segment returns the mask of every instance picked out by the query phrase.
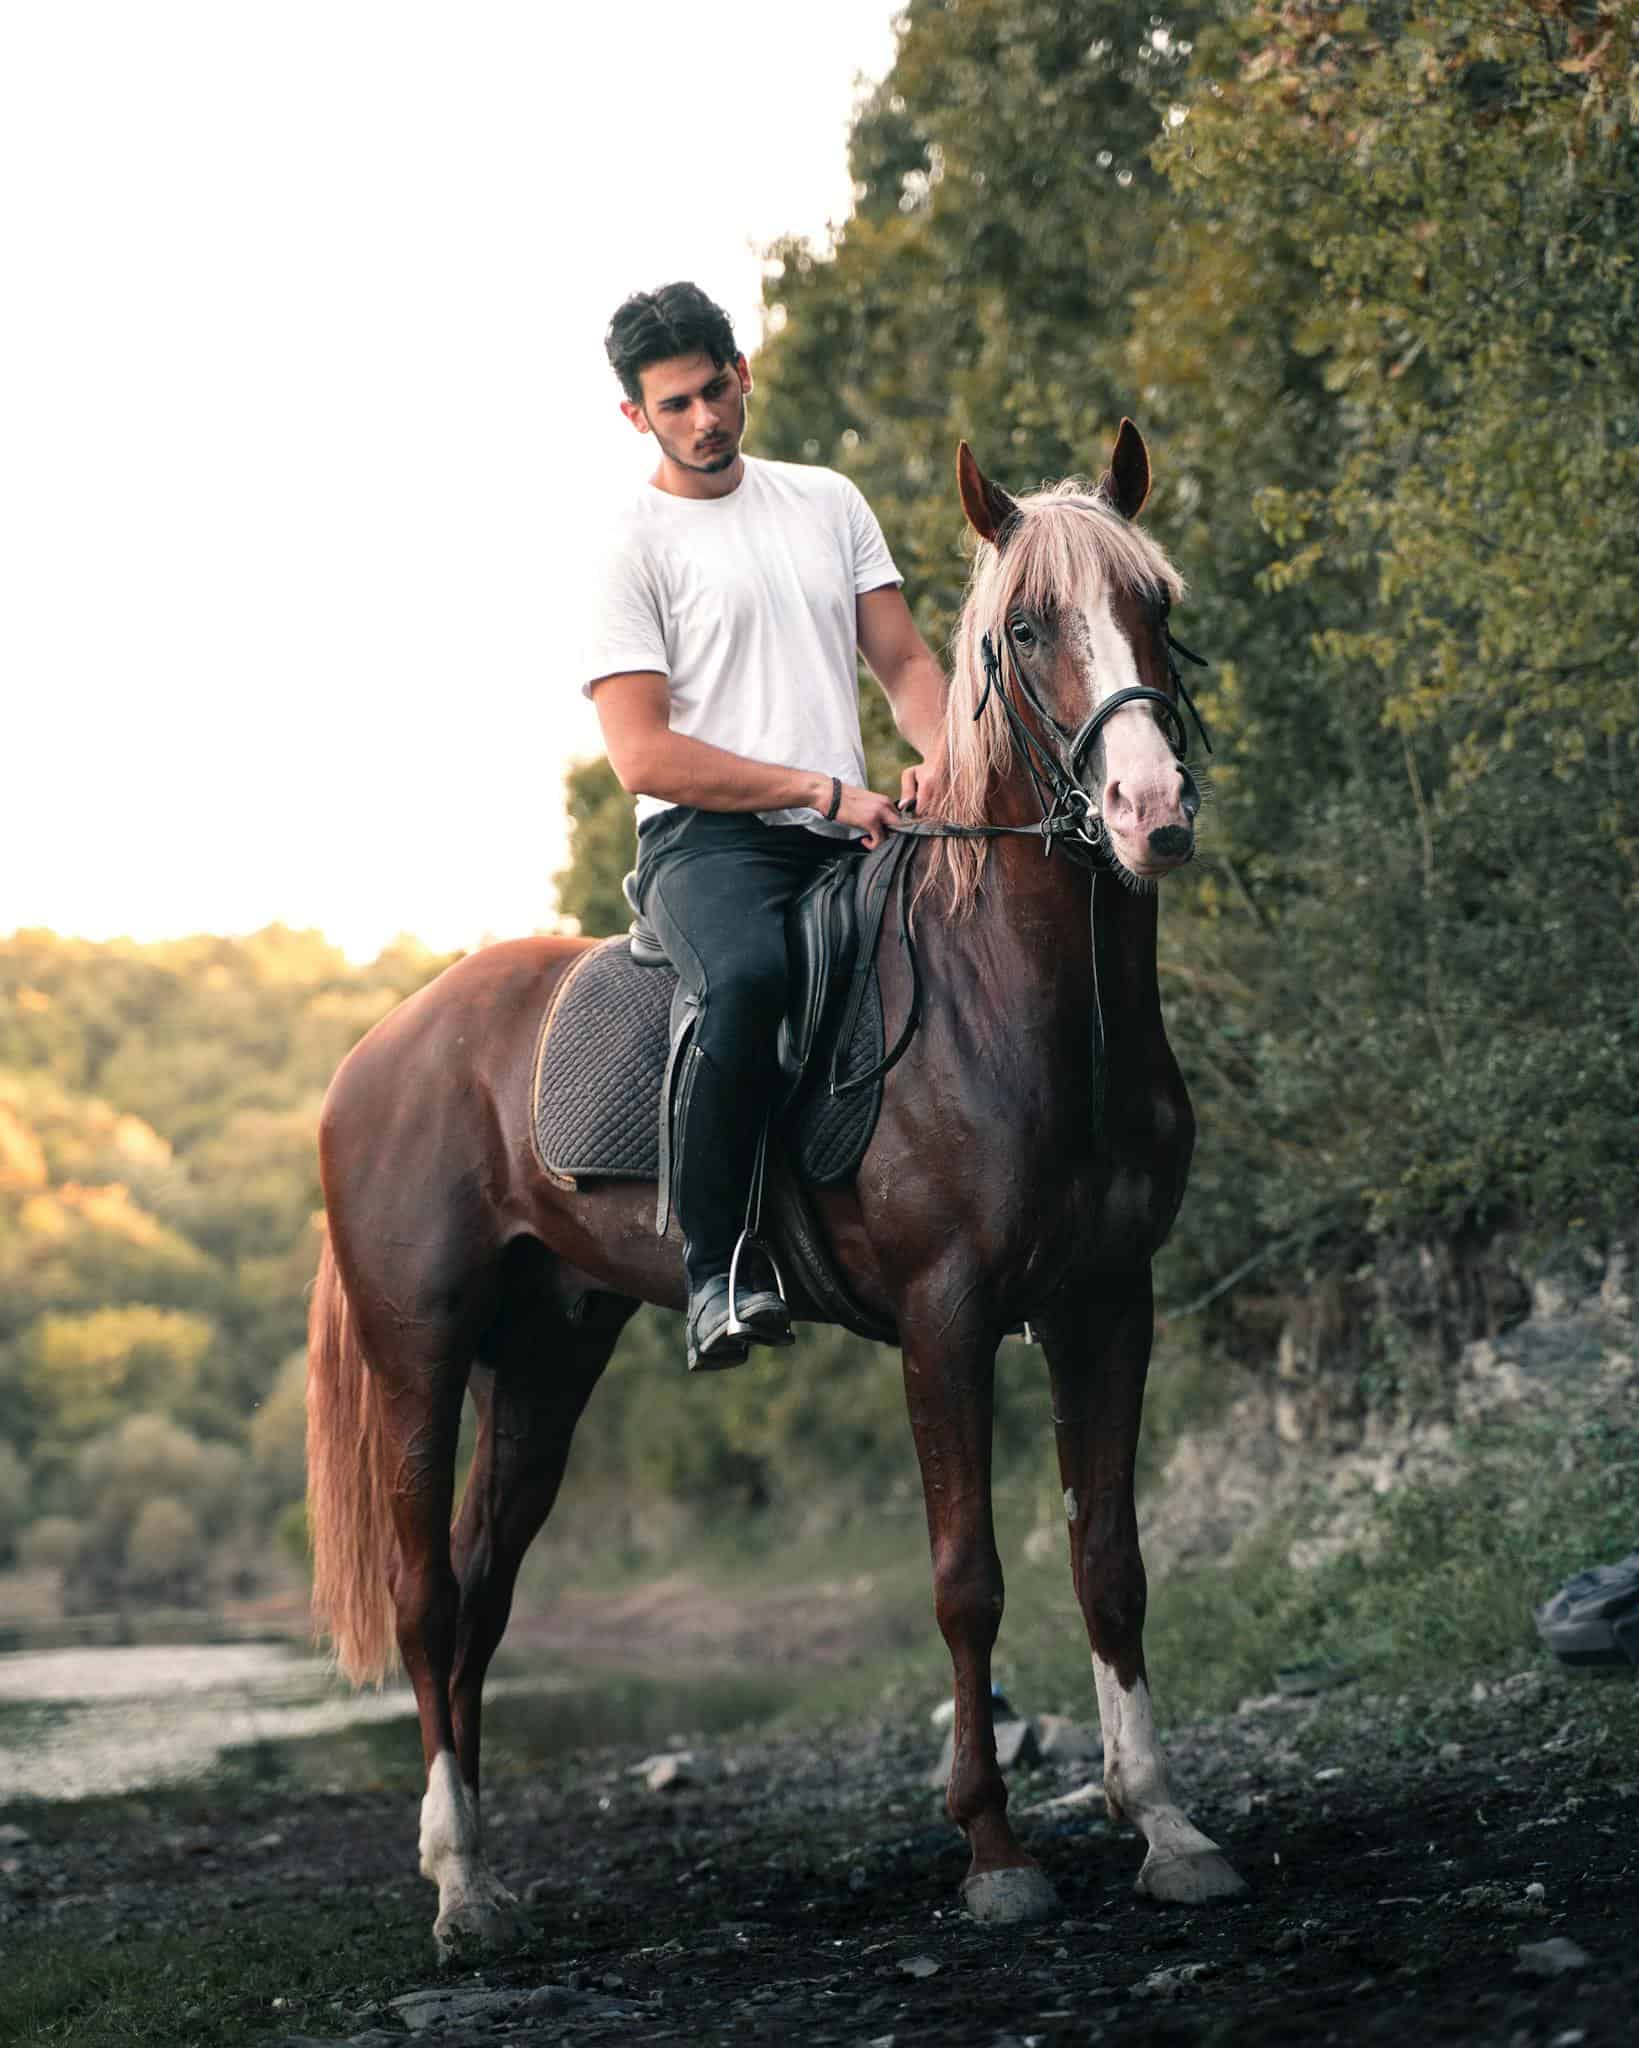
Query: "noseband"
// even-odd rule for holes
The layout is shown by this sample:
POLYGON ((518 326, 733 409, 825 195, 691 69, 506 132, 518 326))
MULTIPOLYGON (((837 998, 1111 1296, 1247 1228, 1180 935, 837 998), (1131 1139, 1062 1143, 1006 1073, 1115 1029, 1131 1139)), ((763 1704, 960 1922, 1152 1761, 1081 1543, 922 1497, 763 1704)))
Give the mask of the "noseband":
MULTIPOLYGON (((1084 757, 1110 719, 1136 702, 1156 705, 1171 749, 1186 779, 1194 786, 1186 763, 1187 732, 1177 700, 1186 706, 1208 754, 1214 750, 1203 719, 1183 683, 1177 657, 1203 668, 1208 663, 1175 639, 1167 622, 1171 599, 1163 587, 1157 603, 1156 624, 1174 697, 1144 685, 1122 689, 1103 702, 1072 736, 1054 719, 1029 685, 1004 634, 1002 655, 987 631, 980 641, 986 683, 972 717, 977 721, 995 694, 1030 774, 1043 813, 1037 825, 963 825, 936 819, 907 819, 893 834, 897 839, 1039 836, 1046 857, 1061 843, 1069 859, 1092 870, 1089 909, 1092 969, 1090 1000, 1093 1123, 1096 1132, 1103 1120, 1105 1038, 1100 987, 1097 900, 1098 873, 1107 860, 1102 817, 1079 778, 1084 757), (1014 689, 1066 749, 1061 756, 1045 744, 1013 702, 1006 666, 1014 689)), ((863 994, 862 969, 867 971, 897 868, 900 898, 900 941, 910 968, 911 998, 904 1026, 892 1049, 866 1074, 842 1083, 833 1057, 830 1092, 838 1095, 877 1080, 893 1067, 908 1048, 921 1018, 922 992, 908 899, 909 847, 903 857, 890 853, 881 897, 870 910, 870 943, 862 946, 846 1013, 850 1024, 863 994)))
POLYGON ((1178 701, 1183 700, 1208 754, 1214 750, 1203 720, 1181 677, 1177 656, 1203 668, 1206 661, 1174 638, 1168 622, 1170 599, 1163 589, 1158 602, 1156 623, 1174 696, 1147 686, 1132 686, 1116 692, 1100 704, 1073 735, 1048 711, 1026 679, 1004 630, 1000 655, 988 630, 980 641, 986 683, 972 717, 979 719, 994 692, 1029 771, 1043 814, 1039 826, 1022 828, 974 828, 980 831, 1038 831, 1049 854, 1056 839, 1086 849, 1102 846, 1102 821, 1081 779, 1084 760, 1105 725, 1121 711, 1139 702, 1156 706, 1168 744, 1187 778, 1188 735, 1178 701), (1008 682, 1046 728, 1065 744, 1062 757, 1044 745, 1014 703, 1008 682))

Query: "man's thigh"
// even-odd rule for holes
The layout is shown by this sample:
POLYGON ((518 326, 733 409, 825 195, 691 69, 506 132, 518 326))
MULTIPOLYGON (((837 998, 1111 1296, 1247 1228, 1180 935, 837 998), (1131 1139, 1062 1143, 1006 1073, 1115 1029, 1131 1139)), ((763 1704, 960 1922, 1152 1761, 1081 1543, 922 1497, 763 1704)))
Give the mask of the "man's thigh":
POLYGON ((704 994, 711 983, 763 972, 784 972, 786 907, 827 856, 827 849, 815 845, 810 834, 785 835, 747 814, 698 812, 666 834, 651 855, 639 848, 639 900, 682 980, 697 994, 704 994))

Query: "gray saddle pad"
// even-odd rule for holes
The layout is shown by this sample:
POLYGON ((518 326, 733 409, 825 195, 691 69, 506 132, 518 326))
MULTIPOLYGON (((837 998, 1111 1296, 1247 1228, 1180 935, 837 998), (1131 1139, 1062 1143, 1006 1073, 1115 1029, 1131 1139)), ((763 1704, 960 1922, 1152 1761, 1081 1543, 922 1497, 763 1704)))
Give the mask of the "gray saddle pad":
MULTIPOLYGON (((677 980, 669 967, 636 964, 624 936, 603 941, 568 972, 544 1021, 533 1082, 533 1124, 539 1157, 547 1173, 564 1183, 602 1177, 654 1182, 659 1172, 659 1099, 668 1047, 669 1011, 677 980)), ((824 1187, 852 1177, 874 1128, 881 1101, 881 1079, 850 1094, 834 1098, 829 1091, 831 1040, 823 1035, 800 1089, 783 1116, 776 1135, 804 1182, 824 1187)), ((884 1055, 883 1013, 874 972, 838 1074, 843 1080, 870 1070, 884 1055)))

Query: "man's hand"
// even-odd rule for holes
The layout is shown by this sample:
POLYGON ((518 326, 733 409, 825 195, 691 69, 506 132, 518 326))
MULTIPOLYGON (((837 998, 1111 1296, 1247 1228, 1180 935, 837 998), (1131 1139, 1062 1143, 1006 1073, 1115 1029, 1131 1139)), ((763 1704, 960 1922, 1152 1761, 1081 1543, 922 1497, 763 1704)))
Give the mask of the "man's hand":
POLYGON ((900 810, 904 815, 913 816, 921 815, 922 799, 932 788, 936 779, 933 764, 925 761, 910 765, 902 772, 900 810))
MULTIPOLYGON (((903 821, 892 802, 868 789, 843 784, 835 821, 864 831, 863 844, 868 850, 876 847, 887 834, 899 828, 903 821)), ((823 812, 827 808, 829 792, 827 787, 827 800, 817 807, 823 812)))

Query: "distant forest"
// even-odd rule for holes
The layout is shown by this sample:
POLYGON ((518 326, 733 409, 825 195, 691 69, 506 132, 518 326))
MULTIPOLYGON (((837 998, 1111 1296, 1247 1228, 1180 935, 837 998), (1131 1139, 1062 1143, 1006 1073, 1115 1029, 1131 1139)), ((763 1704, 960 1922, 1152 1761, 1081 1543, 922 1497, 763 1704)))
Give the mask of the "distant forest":
POLYGON ((320 1221, 314 1135, 320 1096, 337 1062, 363 1030, 445 963, 410 947, 357 970, 318 936, 272 928, 244 941, 203 938, 167 945, 91 944, 28 931, 0 944, 0 1558, 62 1567, 69 1604, 97 1608, 132 1599, 192 1603, 257 1581, 280 1523, 299 1551, 303 1486, 301 1344, 320 1221))

